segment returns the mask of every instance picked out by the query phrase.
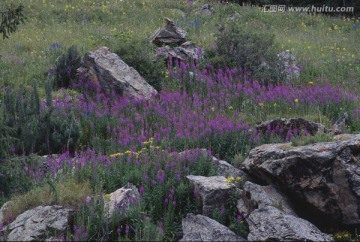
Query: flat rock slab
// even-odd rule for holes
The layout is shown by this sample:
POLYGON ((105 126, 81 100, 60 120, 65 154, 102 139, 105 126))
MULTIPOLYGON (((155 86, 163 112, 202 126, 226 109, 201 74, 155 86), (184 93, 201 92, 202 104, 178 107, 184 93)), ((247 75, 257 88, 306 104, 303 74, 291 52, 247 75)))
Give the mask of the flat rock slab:
POLYGON ((313 208, 321 215, 339 223, 350 225, 356 225, 360 224, 360 134, 348 136, 346 140, 338 140, 331 142, 317 143, 299 147, 293 147, 289 144, 268 144, 257 147, 250 151, 249 155, 243 164, 246 172, 268 184, 276 184, 280 186, 281 190, 290 192, 292 201, 300 202, 306 206, 313 208))
POLYGON ((65 208, 61 206, 53 205, 55 206, 40 206, 33 209, 27 211, 18 216, 13 222, 9 224, 6 228, 10 233, 8 234, 7 241, 41 241, 45 240, 54 236, 59 236, 66 233, 69 228, 69 222, 74 211, 71 209, 65 208))
POLYGON ((199 194, 198 198, 202 204, 202 214, 206 216, 212 216, 215 209, 225 208, 228 198, 234 193, 236 188, 234 184, 226 182, 226 178, 222 176, 216 176, 208 177, 188 175, 187 178, 194 186, 195 194, 199 194))
POLYGON ((227 227, 212 219, 201 215, 188 214, 182 221, 182 228, 184 235, 180 241, 246 241, 245 239, 237 235, 227 227))
POLYGON ((100 84, 104 92, 109 95, 114 92, 120 95, 131 97, 148 99, 157 94, 157 91, 150 85, 146 81, 135 69, 127 65, 119 56, 112 52, 106 47, 101 47, 93 52, 87 52, 84 57, 84 61, 83 66, 79 69, 80 75, 84 75, 90 81, 100 84))
POLYGON ((250 241, 319 241, 332 241, 332 239, 329 235, 322 233, 319 229, 309 222, 303 219, 290 215, 286 214, 280 210, 272 206, 265 206, 265 207, 254 210, 246 220, 248 223, 250 232, 247 239, 250 241))

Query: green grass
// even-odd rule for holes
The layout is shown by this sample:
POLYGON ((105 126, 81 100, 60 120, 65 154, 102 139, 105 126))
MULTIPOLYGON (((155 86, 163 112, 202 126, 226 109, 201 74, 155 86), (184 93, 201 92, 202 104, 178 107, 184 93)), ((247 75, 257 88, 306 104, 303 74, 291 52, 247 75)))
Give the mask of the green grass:
MULTIPOLYGON (((191 5, 185 0, 28 0, 3 0, 4 4, 16 4, 22 2, 25 6, 25 14, 28 19, 26 23, 20 25, 18 31, 11 35, 9 39, 0 40, 0 88, 10 85, 17 87, 21 84, 28 85, 36 82, 40 88, 40 96, 45 97, 44 85, 48 70, 71 45, 76 45, 82 57, 88 51, 94 50, 100 46, 106 46, 115 51, 124 46, 124 42, 141 42, 148 39, 158 28, 163 26, 165 16, 182 22, 181 26, 189 33, 187 38, 206 50, 212 46, 216 40, 214 34, 220 22, 231 21, 227 19, 235 11, 241 15, 238 21, 249 29, 275 34, 275 43, 282 50, 288 49, 292 51, 303 68, 299 82, 308 85, 323 83, 339 84, 353 93, 360 93, 360 28, 355 32, 354 23, 359 23, 360 19, 333 18, 328 16, 293 13, 265 13, 257 8, 244 7, 234 4, 222 5, 216 2, 212 3, 215 13, 211 16, 200 15, 196 17, 194 10, 206 0, 197 1, 196 5, 191 5), (188 19, 182 18, 176 8, 187 14, 188 19), (62 47, 51 50, 50 46, 56 42, 62 47), (190 26, 197 18, 200 24, 196 28, 190 26)), ((82 204, 83 198, 88 195, 109 193, 130 181, 139 187, 144 171, 133 165, 125 165, 125 158, 119 158, 120 162, 109 169, 104 167, 98 168, 95 173, 93 167, 87 167, 76 179, 70 175, 55 181, 51 187, 47 182, 42 185, 31 184, 25 190, 6 198, 0 197, 0 204, 9 199, 15 201, 9 210, 13 217, 34 206, 57 203, 76 207, 82 204)), ((270 119, 300 117, 323 124, 330 128, 334 120, 330 113, 341 113, 346 108, 343 104, 330 108, 335 110, 323 110, 317 105, 313 107, 297 104, 292 106, 280 103, 257 103, 249 99, 249 103, 243 101, 244 107, 229 106, 227 110, 218 110, 225 115, 233 115, 232 109, 239 110, 241 118, 251 125, 270 119)), ((168 213, 175 211, 179 214, 196 209, 186 199, 189 193, 189 184, 183 179, 181 183, 173 181, 173 186, 180 190, 179 201, 186 201, 179 210, 170 209, 164 211, 159 197, 164 197, 171 188, 169 183, 155 189, 150 184, 145 184, 147 189, 144 195, 151 201, 146 204, 148 212, 156 221, 146 221, 141 225, 148 230, 158 232, 159 221, 164 222, 165 226, 178 229, 180 223, 173 225, 174 219, 168 213), (162 216, 169 220, 167 225, 162 216)), ((332 140, 332 136, 325 134, 319 134, 313 137, 301 137, 292 139, 292 145, 296 146, 332 140)), ((191 174, 213 174, 213 168, 207 163, 203 163, 203 167, 199 166, 192 167, 191 174)), ((83 129, 81 142, 86 145, 96 144, 97 140, 90 129, 88 137, 83 129)), ((245 160, 248 149, 236 154, 232 161, 237 167, 245 160)), ((235 135, 215 143, 227 149, 233 144, 237 136, 235 135)), ((95 127, 105 127, 119 120, 110 118, 104 121, 96 119, 95 127)), ((162 146, 187 147, 181 140, 172 140, 162 146)), ((86 206, 80 221, 90 227, 94 225, 87 222, 87 209, 93 209, 86 206)), ((173 79, 173 83, 168 83, 169 89, 176 89, 180 84, 173 79)), ((150 166, 142 169, 151 169, 160 157, 154 156, 150 166)), ((59 91, 53 94, 53 98, 59 98, 65 95, 59 91)), ((166 235, 168 239, 176 237, 176 231, 166 235)), ((78 93, 74 90, 67 90, 73 97, 78 93)), ((146 232, 145 238, 153 238, 151 232, 146 232)), ((129 221, 130 224, 143 223, 142 221, 129 221)), ((25 183, 24 177, 15 184, 25 183)), ((163 163, 170 162, 171 157, 167 157, 163 163)), ((99 227, 90 229, 96 232, 101 226, 99 222, 99 227)), ((106 155, 113 150, 104 150, 106 155)), ((78 149, 86 149, 80 144, 78 149)))
MULTIPOLYGON (((25 2, 25 13, 28 19, 25 25, 20 25, 19 30, 7 39, 0 41, 0 54, 2 58, 0 64, 0 85, 37 82, 41 85, 44 81, 47 71, 54 63, 57 58, 71 45, 76 45, 81 54, 104 45, 114 49, 125 39, 148 39, 156 29, 162 26, 165 17, 181 20, 181 15, 173 9, 179 9, 188 14, 188 23, 195 20, 194 10, 197 6, 192 6, 185 1, 161 0, 136 0, 132 1, 120 0, 101 1, 97 0, 84 0, 74 1, 68 0, 46 1, 34 0, 25 2), (51 44, 56 42, 63 46, 58 52, 54 53, 49 50, 51 44)), ((219 3, 212 3, 216 11, 213 16, 199 16, 200 25, 198 29, 184 25, 185 29, 189 32, 188 38, 194 41, 200 46, 206 48, 211 46, 215 40, 213 34, 219 21, 229 21, 225 19, 236 10, 242 16, 237 20, 244 24, 262 31, 274 33, 276 37, 276 41, 282 49, 289 49, 294 53, 298 61, 304 68, 300 78, 302 82, 314 81, 315 82, 328 81, 346 84, 350 80, 360 80, 360 55, 358 51, 360 44, 360 30, 355 31, 353 22, 360 19, 336 19, 320 15, 316 16, 296 13, 265 13, 256 8, 244 7, 234 4, 229 4, 225 7, 221 7, 219 3)), ((5 4, 23 2, 19 0, 5 0, 5 4)))

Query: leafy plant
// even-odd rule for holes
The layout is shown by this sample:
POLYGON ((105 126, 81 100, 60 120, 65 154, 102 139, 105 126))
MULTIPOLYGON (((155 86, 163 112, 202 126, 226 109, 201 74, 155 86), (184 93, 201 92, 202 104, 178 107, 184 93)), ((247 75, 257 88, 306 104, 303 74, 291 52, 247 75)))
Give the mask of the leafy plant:
POLYGON ((54 75, 54 83, 55 87, 60 88, 68 88, 73 80, 75 79, 77 71, 81 64, 81 58, 76 46, 72 45, 67 50, 56 62, 53 75, 54 75))
POLYGON ((214 48, 212 48, 206 51, 205 61, 202 65, 210 64, 217 68, 225 69, 226 68, 242 67, 254 73, 255 78, 258 78, 266 80, 278 81, 282 79, 282 76, 279 69, 279 61, 277 57, 277 47, 274 42, 274 35, 267 32, 262 32, 253 30, 235 21, 219 24, 217 33, 215 34, 216 40, 214 48))
POLYGON ((24 23, 25 17, 23 13, 24 11, 24 7, 21 3, 17 8, 11 7, 8 8, 4 11, 0 11, 1 16, 0 33, 4 34, 3 35, 3 39, 8 38, 10 34, 16 32, 17 28, 20 23, 24 23))

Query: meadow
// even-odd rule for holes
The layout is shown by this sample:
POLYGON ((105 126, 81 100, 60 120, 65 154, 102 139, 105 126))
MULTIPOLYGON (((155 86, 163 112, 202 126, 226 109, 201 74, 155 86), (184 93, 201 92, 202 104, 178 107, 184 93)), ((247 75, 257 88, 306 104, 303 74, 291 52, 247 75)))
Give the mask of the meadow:
MULTIPOLYGON (((279 117, 301 117, 330 126, 345 112, 349 113, 348 132, 356 133, 360 132, 360 18, 293 13, 265 13, 255 7, 244 7, 229 3, 212 2, 215 12, 212 16, 196 15, 193 8, 207 1, 198 1, 196 6, 190 1, 160 0, 51 0, 5 0, 3 4, 24 4, 27 21, 8 39, 0 40, 0 85, 3 91, 0 95, 0 130, 4 130, 1 137, 0 205, 10 200, 15 202, 6 215, 9 221, 26 210, 41 204, 61 204, 74 207, 78 210, 71 232, 61 236, 68 240, 161 240, 170 241, 181 238, 181 217, 198 209, 187 175, 214 175, 215 171, 210 156, 205 156, 200 149, 205 148, 214 156, 228 161, 238 168, 252 148, 263 143, 291 141, 307 134, 300 134, 295 130, 288 132, 285 139, 279 137, 280 130, 269 130, 267 136, 253 132, 250 127, 260 122, 279 117), (162 68, 156 80, 161 83, 161 93, 149 101, 115 96, 106 96, 98 85, 80 77, 74 79, 69 88, 56 88, 49 84, 48 71, 73 44, 81 55, 105 45, 115 52, 128 46, 137 45, 150 58, 156 49, 147 40, 163 23, 167 16, 188 32, 188 37, 206 52, 214 47, 219 24, 234 21, 245 29, 272 34, 277 50, 291 50, 301 68, 300 78, 292 82, 280 81, 272 83, 256 78, 240 66, 216 69, 209 62, 206 68, 188 63, 174 63, 175 68, 162 68), (114 216, 109 222, 101 216, 104 202, 108 194, 123 186, 129 182, 138 187, 142 199, 127 215, 114 216), (236 21, 227 19, 235 11, 241 15, 236 21), (28 110, 22 117, 19 110, 28 110), (48 165, 48 171, 43 169, 44 163, 48 165), (44 157, 52 152, 58 155, 44 157), (86 195, 94 198, 89 202, 86 195)), ((234 232, 245 237, 247 232, 246 224, 235 208, 227 211, 216 211, 213 217, 232 228, 234 232)), ((138 53, 134 52, 131 58, 136 59, 138 53)), ((328 233, 336 233, 330 227, 328 233)))

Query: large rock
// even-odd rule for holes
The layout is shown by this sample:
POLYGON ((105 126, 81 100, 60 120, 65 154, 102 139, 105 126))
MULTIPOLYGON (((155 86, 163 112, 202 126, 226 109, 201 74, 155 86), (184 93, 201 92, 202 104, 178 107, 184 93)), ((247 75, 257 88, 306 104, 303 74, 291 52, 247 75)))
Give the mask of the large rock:
POLYGON ((267 207, 260 208, 253 211, 246 220, 249 226, 249 230, 250 232, 247 239, 250 241, 332 241, 332 239, 329 235, 322 233, 319 229, 309 222, 303 219, 290 215, 285 214, 284 212, 272 206, 265 206, 267 207))
POLYGON ((250 151, 249 155, 243 164, 247 173, 268 184, 278 184, 283 191, 287 191, 291 196, 292 201, 301 203, 303 209, 311 210, 319 214, 324 218, 322 222, 330 220, 349 225, 356 225, 360 224, 360 134, 356 135, 349 135, 347 140, 337 140, 333 142, 318 143, 300 147, 293 147, 289 144, 268 144, 257 147, 250 151))
POLYGON ((183 61, 189 63, 193 63, 197 61, 202 57, 203 53, 202 49, 201 48, 196 46, 196 44, 190 41, 188 41, 184 43, 177 47, 173 48, 167 45, 164 47, 159 47, 156 51, 155 61, 159 61, 161 60, 166 62, 167 61, 171 58, 173 64, 177 61, 183 61))
POLYGON ((234 184, 226 182, 226 178, 222 176, 216 176, 208 177, 188 175, 187 178, 194 186, 195 194, 199 194, 198 198, 202 204, 202 214, 206 216, 212 217, 215 209, 225 208, 228 198, 234 193, 236 188, 234 184))
POLYGON ((10 231, 7 238, 8 241, 43 241, 51 238, 58 237, 65 235, 70 228, 69 223, 71 221, 71 217, 73 213, 72 209, 65 208, 61 206, 53 205, 55 206, 40 206, 33 209, 27 211, 18 216, 15 220, 6 227, 7 230, 10 231))
POLYGON ((160 28, 150 37, 150 41, 158 46, 173 45, 179 46, 181 44, 185 42, 185 38, 187 34, 186 31, 183 30, 175 25, 173 21, 168 18, 165 18, 165 23, 164 28, 160 28))
POLYGON ((293 209, 293 207, 291 203, 285 195, 277 190, 273 185, 265 186, 261 186, 257 184, 248 181, 244 184, 242 198, 239 200, 237 205, 238 211, 246 217, 250 214, 256 209, 263 208, 268 206, 272 206, 277 208, 281 210, 285 213, 290 215, 297 216, 293 209))
POLYGON ((278 56, 280 63, 280 68, 281 72, 285 79, 285 81, 289 82, 292 80, 298 80, 300 75, 301 68, 296 64, 296 60, 294 55, 288 50, 286 50, 279 53, 278 56))
POLYGON ((298 240, 321 241, 331 241, 330 237, 322 232, 312 224, 304 219, 298 218, 292 207, 291 202, 287 199, 285 195, 280 192, 273 186, 261 186, 250 182, 246 182, 243 189, 242 197, 238 202, 237 207, 239 212, 243 214, 249 226, 249 231, 248 240, 253 241, 273 240, 274 239, 282 241, 287 240, 298 240))
POLYGON ((104 92, 109 95, 113 92, 122 95, 138 98, 144 98, 148 99, 158 93, 155 89, 145 81, 145 79, 133 68, 129 66, 117 55, 105 47, 100 47, 95 51, 86 53, 83 62, 83 67, 79 68, 79 74, 84 76, 91 81, 100 84, 104 92))
POLYGON ((133 184, 129 183, 128 184, 112 193, 105 195, 105 215, 107 218, 111 218, 115 213, 120 213, 125 214, 129 209, 132 205, 137 205, 140 201, 140 195, 138 189, 133 184))
POLYGON ((242 237, 238 236, 228 228, 214 220, 202 215, 186 214, 188 215, 182 219, 182 223, 183 237, 180 241, 246 241, 242 237))
POLYGON ((289 118, 291 119, 283 118, 276 119, 263 122, 260 124, 255 126, 255 130, 265 135, 275 134, 285 139, 290 131, 292 136, 294 133, 301 134, 315 135, 318 133, 328 133, 332 130, 327 129, 324 125, 303 119, 304 118, 289 118))

